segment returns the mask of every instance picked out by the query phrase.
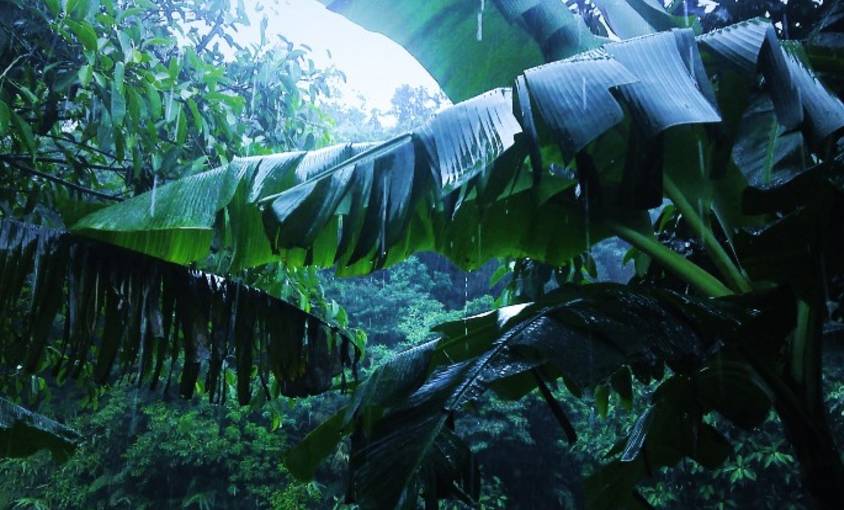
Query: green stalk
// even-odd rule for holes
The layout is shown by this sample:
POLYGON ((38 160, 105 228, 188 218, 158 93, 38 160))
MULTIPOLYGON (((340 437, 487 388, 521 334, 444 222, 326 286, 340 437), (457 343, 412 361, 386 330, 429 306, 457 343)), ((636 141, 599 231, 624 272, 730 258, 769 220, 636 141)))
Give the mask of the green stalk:
POLYGON ((654 238, 643 234, 636 230, 616 222, 609 222, 608 227, 616 235, 650 256, 678 277, 692 285, 703 294, 712 297, 720 297, 734 294, 731 290, 715 277, 697 265, 665 246, 654 238))
POLYGON ((794 332, 791 353, 792 358, 790 366, 791 376, 794 381, 800 385, 808 404, 814 413, 823 408, 822 391, 820 387, 820 374, 822 370, 820 365, 821 355, 822 320, 820 309, 821 305, 816 302, 799 299, 797 303, 797 322, 794 332))
POLYGON ((715 266, 730 285, 733 290, 742 293, 748 292, 752 290, 750 283, 738 267, 733 261, 715 237, 712 231, 688 200, 667 174, 663 176, 663 186, 666 194, 680 211, 690 228, 700 237, 706 250, 715 266))

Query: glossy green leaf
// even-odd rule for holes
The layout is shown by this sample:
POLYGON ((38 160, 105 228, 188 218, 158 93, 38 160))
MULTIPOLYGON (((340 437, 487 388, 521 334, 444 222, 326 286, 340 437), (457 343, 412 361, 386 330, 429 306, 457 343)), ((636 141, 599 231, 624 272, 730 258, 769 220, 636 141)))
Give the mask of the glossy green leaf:
POLYGON ((200 259, 207 255, 210 247, 216 214, 229 203, 244 172, 233 166, 229 166, 194 175, 175 182, 166 184, 120 203, 87 216, 73 226, 73 231, 91 237, 173 262, 186 263, 200 259))
POLYGON ((621 106, 610 91, 625 83, 633 83, 637 78, 617 61, 604 55, 595 54, 593 59, 588 56, 577 57, 526 70, 524 75, 531 98, 535 103, 537 116, 551 129, 564 149, 571 155, 579 151, 600 135, 623 120, 624 114, 621 106))
POLYGON ((611 30, 622 39, 627 39, 660 31, 689 25, 689 19, 670 15, 659 0, 596 0, 595 5, 599 7, 611 30))
POLYGON ((443 189, 449 191, 455 189, 490 166, 494 160, 513 145, 515 136, 521 133, 521 128, 512 112, 512 94, 510 89, 497 89, 471 99, 444 111, 435 117, 419 130, 418 134, 426 149, 432 163, 432 171, 443 189))
POLYGON ((91 25, 84 21, 79 21, 67 20, 66 23, 71 30, 85 49, 89 51, 97 51, 97 35, 91 25))

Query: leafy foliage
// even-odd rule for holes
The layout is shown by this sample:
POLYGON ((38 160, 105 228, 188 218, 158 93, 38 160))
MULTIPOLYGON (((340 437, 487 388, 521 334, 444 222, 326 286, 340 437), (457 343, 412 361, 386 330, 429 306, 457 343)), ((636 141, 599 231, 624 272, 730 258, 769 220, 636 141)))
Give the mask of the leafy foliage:
MULTIPOLYGON (((316 498, 305 491, 306 487, 291 483, 289 475, 277 459, 286 447, 286 433, 270 428, 270 406, 242 407, 231 397, 223 404, 210 404, 206 402, 165 402, 141 389, 120 385, 111 391, 100 408, 76 416, 72 421, 87 439, 68 462, 60 466, 41 456, 7 462, 0 467, 4 474, 3 494, 8 505, 22 497, 40 501, 50 508, 148 508, 173 507, 196 508, 238 508, 251 507, 291 509, 290 502, 298 502, 303 507, 313 506, 316 498), (37 480, 50 479, 49 486, 37 486, 37 480)), ((284 416, 284 431, 295 424, 293 416, 284 416)))
MULTIPOLYGON (((714 408, 739 425, 750 428, 761 423, 773 401, 798 454, 807 488, 821 506, 835 508, 840 502, 841 464, 825 423, 819 380, 820 326, 825 317, 819 303, 816 267, 829 263, 828 250, 839 251, 840 232, 823 220, 810 231, 809 256, 785 255, 782 260, 808 269, 794 273, 761 258, 777 250, 774 243, 787 244, 808 221, 839 215, 841 201, 835 183, 812 181, 824 198, 809 206, 800 199, 784 203, 773 198, 763 207, 754 206, 754 191, 766 186, 782 190, 795 188, 771 176, 820 173, 823 166, 836 176, 840 170, 831 148, 844 126, 844 105, 818 83, 793 45, 787 52, 779 47, 774 29, 764 22, 751 21, 693 38, 691 30, 676 30, 603 45, 603 49, 527 71, 515 82, 518 101, 514 110, 526 140, 521 159, 530 152, 534 190, 545 180, 543 161, 576 162, 582 207, 609 230, 658 262, 662 269, 704 295, 721 296, 752 290, 754 282, 789 283, 796 292, 797 319, 764 332, 775 340, 763 345, 760 325, 741 313, 726 321, 740 328, 756 323, 758 331, 733 336, 722 326, 714 329, 734 338, 707 360, 699 356, 699 374, 674 366, 677 375, 664 382, 653 397, 653 408, 642 414, 626 442, 616 451, 621 457, 589 478, 590 506, 597 508, 640 507, 648 503, 632 488, 655 467, 673 466, 685 456, 715 468, 728 456, 727 442, 700 418, 714 408), (701 243, 722 280, 650 238, 651 233, 618 213, 659 205, 666 196, 701 243), (769 101, 776 119, 768 143, 751 141, 750 129, 737 129, 750 99, 769 101), (698 378, 729 379, 735 404, 711 394, 697 395, 698 378), (713 210, 728 243, 736 239, 738 256, 730 257, 709 222, 708 210, 713 210), (752 167, 751 145, 767 154, 760 181, 752 167), (794 354, 784 374, 777 357, 783 348, 794 354), (766 227, 751 233, 739 229, 767 223, 766 227), (549 151, 559 143, 562 160, 549 151), (583 123, 590 108, 601 112, 583 123), (579 105, 576 77, 582 77, 579 105), (748 262, 745 273, 735 260, 748 262), (767 216, 776 211, 790 219, 767 216), (690 147, 697 145, 697 165, 690 147), (824 162, 811 169, 806 161, 824 162), (718 122, 717 127, 691 127, 718 122), (714 87, 707 75, 718 78, 714 87)), ((331 434, 354 430, 359 460, 352 459, 352 487, 364 506, 376 507, 414 501, 420 488, 427 498, 474 496, 472 459, 456 453, 448 457, 457 464, 438 464, 436 442, 450 415, 479 388, 489 362, 489 383, 537 368, 514 361, 495 365, 507 342, 487 348, 449 353, 447 365, 427 371, 408 358, 437 367, 436 347, 419 347, 397 358, 397 365, 373 374, 340 420, 331 421, 331 434), (403 389, 378 384, 379 379, 396 380, 395 370, 403 371, 403 381, 419 381, 403 389), (398 450, 410 455, 396 459, 398 450)), ((654 2, 600 2, 613 32, 623 37, 690 21, 676 19, 654 2)), ((453 222, 471 197, 481 202, 484 188, 467 186, 449 211, 453 222)), ((615 367, 628 363, 635 367, 638 353, 617 348, 621 357, 615 365, 604 351, 599 358, 615 367)), ((574 435, 561 407, 546 397, 553 414, 571 439, 574 435)), ((650 359, 676 361, 675 354, 651 345, 650 359)), ((542 355, 550 342, 539 330, 532 335, 542 355)), ((637 303, 639 290, 624 289, 625 305, 637 303)), ((601 323, 587 323, 574 329, 602 334, 601 323)), ((706 321, 702 314, 686 310, 681 316, 706 321)), ((586 301, 584 305, 594 312, 605 304, 586 301)), ((546 386, 541 373, 532 375, 540 389, 546 386)), ((619 384, 622 394, 629 394, 629 384, 619 384)), ((640 321, 636 330, 648 330, 649 324, 640 321)), ((768 313, 784 305, 760 307, 768 313)), ((541 41, 541 29, 529 33, 541 41)), ((330 439, 318 434, 309 441, 330 439)), ((558 236, 572 243, 573 235, 558 236)))
POLYGON ((0 29, 0 66, 5 70, 0 87, 0 104, 6 120, 1 128, 4 174, 2 202, 7 214, 45 216, 45 211, 32 211, 34 203, 20 200, 22 193, 37 193, 41 207, 68 202, 67 189, 101 201, 148 189, 159 183, 229 161, 233 155, 301 147, 312 148, 327 136, 316 105, 328 91, 327 82, 334 73, 315 68, 304 50, 285 40, 271 41, 264 37, 255 46, 241 47, 237 42, 237 29, 249 23, 242 3, 223 1, 209 5, 191 0, 164 2, 3 2, 0 29))

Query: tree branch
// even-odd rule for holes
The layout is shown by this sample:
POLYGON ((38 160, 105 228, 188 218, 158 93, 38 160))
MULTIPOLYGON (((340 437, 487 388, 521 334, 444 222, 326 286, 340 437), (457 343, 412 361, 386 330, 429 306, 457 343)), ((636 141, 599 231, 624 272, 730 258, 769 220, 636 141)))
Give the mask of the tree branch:
POLYGON ((211 41, 219 32, 222 28, 223 19, 222 15, 217 18, 214 26, 209 33, 204 36, 197 46, 196 53, 199 54, 204 51, 206 47, 211 41))
POLYGON ((73 183, 52 175, 44 173, 29 167, 13 161, 6 161, 7 165, 11 167, 34 176, 39 177, 72 189, 104 199, 116 201, 122 201, 121 197, 101 192, 73 183))
MULTIPOLYGON (((76 163, 70 162, 65 159, 49 157, 32 156, 17 154, 7 154, 5 155, 0 155, 0 159, 7 161, 31 161, 34 159, 39 162, 48 163, 60 164, 64 165, 75 166, 76 163)), ((79 163, 79 166, 92 169, 110 171, 121 173, 129 171, 129 168, 92 164, 85 161, 79 163)))

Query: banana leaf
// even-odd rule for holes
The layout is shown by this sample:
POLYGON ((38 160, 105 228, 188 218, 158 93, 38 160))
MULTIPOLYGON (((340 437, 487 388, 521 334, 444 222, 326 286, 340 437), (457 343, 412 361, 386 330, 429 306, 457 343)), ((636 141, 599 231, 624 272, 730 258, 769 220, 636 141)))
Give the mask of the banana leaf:
POLYGON ((369 30, 384 34, 404 47, 427 69, 453 102, 465 100, 494 88, 508 86, 523 69, 540 64, 546 60, 544 53, 552 52, 555 59, 569 56, 596 45, 597 41, 579 17, 574 15, 560 2, 553 0, 491 0, 484 2, 472 0, 423 0, 395 2, 376 0, 322 0, 327 7, 369 30))
MULTIPOLYGON (((249 286, 208 273, 152 258, 123 248, 59 231, 4 219, 0 223, 0 279, 3 283, 1 312, 6 318, 16 310, 15 301, 28 296, 29 312, 19 323, 27 347, 16 362, 30 373, 52 367, 61 378, 78 378, 86 365, 92 368, 95 381, 103 385, 120 376, 155 387, 164 380, 163 369, 169 364, 165 388, 169 388, 174 371, 179 371, 179 393, 187 399, 193 395, 201 374, 206 374, 204 387, 212 401, 226 398, 223 370, 233 370, 237 373, 240 402, 250 400, 254 365, 263 377, 272 372, 282 395, 299 396, 320 393, 331 387, 333 378, 355 363, 360 354, 349 333, 291 304, 249 286)), ((9 339, 1 347, 10 355, 16 352, 9 339)))
MULTIPOLYGON (((440 339, 403 353, 379 368, 356 391, 348 405, 304 440, 288 458, 288 464, 297 476, 312 476, 320 459, 332 450, 324 442, 336 443, 347 434, 353 434, 351 461, 351 493, 362 508, 393 507, 406 501, 414 501, 420 488, 426 497, 432 497, 429 478, 451 474, 458 487, 471 487, 472 461, 462 461, 459 469, 431 469, 434 457, 438 454, 440 434, 446 434, 453 443, 449 422, 490 388, 505 398, 518 398, 534 388, 540 388, 562 424, 568 422, 564 411, 547 390, 544 374, 562 375, 573 386, 586 389, 607 381, 629 366, 640 381, 660 376, 664 362, 680 377, 699 377, 706 380, 721 376, 724 365, 711 364, 709 356, 723 348, 747 341, 749 332, 756 331, 759 339, 778 329, 786 331, 794 316, 773 305, 760 312, 761 304, 785 302, 778 293, 733 299, 705 300, 647 287, 634 288, 612 284, 595 284, 564 288, 540 302, 515 305, 436 327, 440 339)), ((765 416, 770 402, 763 390, 759 408, 749 414, 740 412, 731 396, 709 385, 701 394, 681 405, 673 394, 661 405, 656 399, 657 415, 668 412, 672 407, 701 401, 752 426, 765 416)), ((643 422, 641 444, 626 449, 631 461, 637 458, 651 430, 643 422)), ((466 491, 449 497, 477 496, 476 492, 466 491)), ((732 381, 726 375, 724 388, 731 388, 732 381)), ((567 432, 571 441, 576 437, 573 431, 567 432)))
MULTIPOLYGON (((706 225, 712 211, 729 237, 739 228, 762 223, 766 218, 745 216, 741 203, 743 191, 793 167, 797 157, 824 158, 817 149, 828 145, 844 129, 844 104, 826 90, 794 50, 781 48, 770 22, 753 20, 696 37, 690 29, 676 29, 612 43, 559 61, 525 70, 515 81, 517 101, 509 88, 496 89, 445 109, 416 130, 382 143, 342 144, 317 150, 238 159, 225 167, 186 178, 84 217, 72 231, 180 264, 207 256, 214 238, 217 250, 231 250, 231 271, 276 260, 336 268, 343 275, 367 274, 422 251, 439 251, 464 269, 476 268, 491 257, 526 257, 559 266, 593 243, 610 235, 609 224, 660 204, 667 193, 663 181, 671 179, 672 199, 688 205, 682 214, 696 214, 706 225), (772 113, 755 112, 761 104, 772 104, 772 113), (194 187, 202 199, 189 198, 194 187), (754 115, 764 115, 763 122, 753 122, 754 115)), ((544 2, 506 2, 507 16, 544 9, 544 2)), ((338 2, 333 8, 359 14, 369 10, 375 2, 338 2)))

